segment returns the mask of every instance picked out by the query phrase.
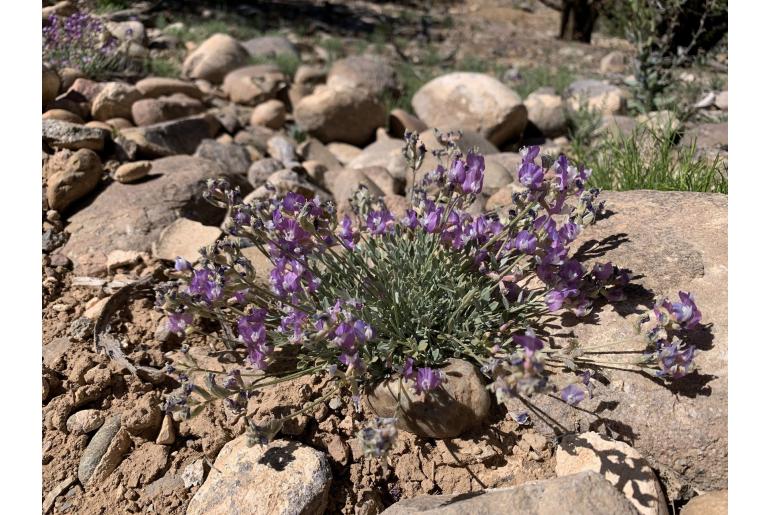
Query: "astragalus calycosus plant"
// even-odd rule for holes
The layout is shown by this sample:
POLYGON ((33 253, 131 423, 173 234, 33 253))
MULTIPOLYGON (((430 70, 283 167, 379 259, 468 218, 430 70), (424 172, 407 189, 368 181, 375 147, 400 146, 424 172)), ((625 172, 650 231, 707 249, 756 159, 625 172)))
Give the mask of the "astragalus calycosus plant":
MULTIPOLYGON (((243 413, 251 391, 308 374, 329 374, 335 387, 300 411, 307 411, 334 396, 347 397, 359 411, 361 393, 384 380, 399 378, 418 394, 440 389, 445 378, 441 369, 450 357, 461 358, 476 364, 499 400, 549 389, 548 371, 567 367, 575 372, 575 382, 561 391, 561 399, 574 405, 590 392, 590 371, 601 367, 599 360, 585 358, 580 345, 555 350, 545 345, 546 335, 537 329, 544 318, 565 309, 584 317, 599 303, 622 300, 629 273, 605 262, 588 268, 570 257, 569 248, 585 225, 593 223, 602 210, 597 191, 584 189, 591 170, 572 166, 564 156, 538 158, 538 147, 525 149, 518 177, 528 192, 513 194, 512 207, 505 213, 470 214, 468 210, 483 187, 484 157, 474 152, 463 156, 449 138, 440 136, 445 148, 436 154, 441 163, 410 194, 412 207, 399 219, 362 188, 351 198, 352 214, 338 221, 334 206, 291 193, 283 197, 242 203, 238 191, 213 180, 206 195, 215 204, 229 209, 228 238, 203 251, 195 267, 180 258, 170 275, 174 280, 159 291, 159 302, 168 315, 172 329, 180 334, 198 332, 196 319, 210 318, 221 324, 220 336, 225 345, 243 355, 246 371, 225 374, 202 369, 190 356, 171 367, 185 384, 182 395, 168 400, 167 409, 191 415, 215 399, 224 399, 230 408, 243 413), (262 284, 240 248, 253 245, 273 262, 268 285, 262 284), (190 384, 190 372, 208 373, 205 384, 190 384)), ((677 378, 692 369, 693 348, 668 337, 698 323, 700 315, 690 296, 682 292, 680 302, 660 301, 637 325, 649 341, 648 352, 627 366, 677 378)), ((374 455, 384 455, 395 432, 388 419, 378 419, 361 432, 364 448, 374 455)), ((426 152, 414 134, 407 134, 404 154, 415 176, 426 152)), ((253 434, 263 440, 276 435, 285 419, 248 422, 253 434)))

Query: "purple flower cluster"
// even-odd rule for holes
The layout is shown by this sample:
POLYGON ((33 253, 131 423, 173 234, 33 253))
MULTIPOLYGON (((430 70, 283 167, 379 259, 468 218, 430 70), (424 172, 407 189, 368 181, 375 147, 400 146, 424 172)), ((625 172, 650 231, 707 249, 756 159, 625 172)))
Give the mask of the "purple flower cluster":
POLYGON ((640 318, 638 326, 653 351, 652 357, 656 359, 661 369, 657 375, 679 378, 690 372, 694 366, 695 348, 691 345, 687 345, 675 336, 669 342, 669 333, 676 331, 687 331, 696 328, 700 321, 702 316, 691 293, 679 291, 679 302, 673 302, 668 299, 659 299, 651 311, 640 318))
POLYGON ((267 359, 273 348, 266 343, 267 335, 265 324, 267 313, 266 309, 251 309, 247 315, 238 318, 237 323, 238 334, 240 339, 246 346, 249 360, 254 367, 260 370, 266 369, 268 363, 267 359))
POLYGON ((47 26, 42 28, 43 44, 43 61, 55 67, 73 67, 87 73, 94 71, 99 67, 109 66, 110 62, 114 57, 117 47, 117 40, 109 36, 103 24, 99 19, 84 12, 76 12, 68 17, 62 18, 54 15, 49 17, 47 26))

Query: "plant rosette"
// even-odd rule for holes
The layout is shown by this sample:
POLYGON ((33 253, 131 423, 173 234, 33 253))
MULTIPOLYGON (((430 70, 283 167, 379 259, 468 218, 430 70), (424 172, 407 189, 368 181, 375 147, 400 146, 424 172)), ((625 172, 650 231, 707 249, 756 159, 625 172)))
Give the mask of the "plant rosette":
MULTIPOLYGON (((210 181, 205 198, 229 212, 225 227, 229 236, 203 249, 195 266, 180 258, 158 291, 157 307, 167 312, 170 329, 180 335, 200 333, 218 338, 223 349, 237 356, 243 366, 227 373, 202 367, 189 352, 166 368, 183 384, 166 402, 166 410, 183 417, 194 416, 211 402, 223 401, 236 415, 245 417, 252 443, 270 441, 290 417, 307 413, 333 398, 347 399, 359 414, 360 437, 365 454, 385 458, 399 428, 437 438, 455 436, 485 420, 490 402, 487 390, 499 401, 545 391, 554 393, 573 406, 592 393, 591 377, 607 365, 586 350, 595 348, 577 341, 560 348, 549 342, 543 323, 566 311, 583 318, 599 304, 623 300, 629 273, 607 262, 588 268, 570 256, 569 248, 584 226, 592 224, 603 211, 598 190, 585 188, 592 171, 571 165, 565 156, 539 156, 539 147, 524 148, 518 177, 527 192, 512 194, 510 210, 472 215, 468 211, 484 184, 484 157, 472 151, 463 156, 456 144, 458 134, 436 134, 443 147, 434 153, 440 162, 409 195, 411 206, 399 220, 363 187, 351 197, 352 214, 338 221, 334 205, 294 194, 243 203, 238 190, 221 181, 210 181), (328 379, 320 396, 283 418, 255 421, 247 409, 249 397, 261 389, 310 374, 322 374, 328 379), (241 250, 254 246, 272 263, 267 286, 241 250), (574 381, 557 392, 548 376, 564 369, 574 371, 574 381), (376 417, 366 424, 361 404, 367 405, 376 417), (447 418, 467 419, 453 425, 447 418)), ((683 291, 678 301, 663 299, 637 321, 638 337, 646 342, 646 351, 618 366, 676 380, 693 369, 694 347, 686 343, 688 331, 698 324, 701 316, 691 296, 683 291)), ((407 134, 403 154, 415 179, 426 150, 415 134, 407 134)), ((514 415, 515 420, 526 423, 528 412, 514 415)))

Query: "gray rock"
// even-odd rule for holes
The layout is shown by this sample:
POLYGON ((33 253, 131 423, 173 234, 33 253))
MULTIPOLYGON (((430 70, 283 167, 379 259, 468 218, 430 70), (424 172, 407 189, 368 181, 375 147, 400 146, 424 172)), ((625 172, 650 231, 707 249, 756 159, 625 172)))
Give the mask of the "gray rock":
POLYGON ((276 134, 267 141, 267 152, 271 157, 280 161, 286 166, 288 166, 297 161, 297 155, 295 150, 296 144, 293 140, 281 134, 276 134))
POLYGON ((239 144, 224 144, 212 139, 204 139, 200 144, 196 150, 194 156, 211 160, 220 164, 230 174, 246 174, 251 164, 251 159, 247 150, 239 144))
POLYGON ((186 77, 194 79, 203 79, 215 83, 220 83, 229 72, 243 65, 248 60, 248 53, 237 40, 228 35, 219 33, 213 35, 199 46, 185 59, 182 69, 182 74, 186 77))
POLYGON ((331 481, 331 469, 323 453, 296 442, 278 440, 266 445, 247 446, 247 435, 242 435, 223 446, 205 482, 198 490, 188 505, 186 515, 199 515, 215 513, 269 513, 277 515, 319 515, 324 512, 331 481))
POLYGON ((59 247, 63 245, 67 241, 67 237, 66 233, 55 231, 51 229, 42 232, 42 251, 46 253, 50 253, 59 247))
POLYGON ((270 158, 266 158, 253 162, 248 171, 248 180, 251 185, 256 188, 263 185, 272 174, 284 168, 283 163, 276 159, 270 158))
POLYGON ((50 118, 42 120, 42 138, 46 143, 55 148, 60 148, 76 150, 81 149, 87 149, 97 151, 102 151, 108 133, 103 130, 65 121, 50 118))
POLYGON ((376 415, 383 417, 393 416, 399 403, 399 398, 403 415, 398 417, 397 427, 420 436, 435 438, 453 438, 482 423, 488 415, 491 403, 490 398, 481 376, 476 367, 464 360, 450 359, 448 365, 442 369, 446 378, 441 388, 427 394, 416 394, 408 381, 401 386, 401 377, 382 383, 364 396, 365 401, 376 415))
POLYGON ((78 479, 82 485, 87 485, 96 472, 104 473, 108 469, 107 475, 114 469, 127 448, 125 441, 127 434, 123 433, 124 437, 119 437, 121 427, 120 416, 112 416, 106 420, 100 429, 93 437, 84 451, 78 466, 78 479))
MULTIPOLYGON (((630 351, 645 347, 632 338, 631 319, 621 313, 639 313, 651 307, 654 294, 674 298, 680 290, 692 292, 703 315, 702 327, 690 339, 699 351, 694 360, 698 371, 670 384, 637 373, 603 368, 607 382, 595 381, 594 397, 582 402, 578 411, 546 395, 536 395, 530 401, 554 420, 548 422, 536 416, 532 416, 534 427, 544 434, 553 434, 553 421, 566 428, 600 432, 631 443, 659 474, 669 500, 686 499, 694 489, 700 491, 717 490, 727 487, 727 393, 728 375, 727 358, 727 196, 722 194, 647 191, 602 193, 612 214, 584 230, 572 247, 589 252, 603 247, 594 259, 631 269, 641 287, 628 292, 629 299, 617 305, 597 307, 593 322, 575 325, 565 318, 563 330, 553 329, 550 334, 560 334, 555 343, 572 336, 589 345, 619 343, 607 350, 630 351), (683 219, 700 220, 696 230, 677 221, 683 219)), ((573 377, 559 373, 552 376, 553 383, 561 389, 573 377)), ((528 409, 517 402, 508 402, 508 410, 515 413, 528 409)), ((628 356, 608 354, 604 359, 619 360, 628 356)))
POLYGON ((527 110, 518 94, 494 78, 480 73, 454 72, 436 78, 421 87, 412 98, 412 105, 417 116, 429 126, 444 130, 451 129, 459 129, 479 132, 493 144, 498 145, 519 138, 525 128, 527 120, 527 110))
POLYGON ((400 501, 382 512, 383 515, 403 515, 412 514, 435 515, 464 515, 468 514, 491 515, 505 515, 517 513, 535 515, 594 515, 599 514, 634 515, 638 513, 631 503, 601 476, 593 472, 584 472, 579 474, 553 479, 530 482, 511 488, 489 490, 475 494, 443 495, 428 495, 400 501))
POLYGON ((186 466, 183 471, 181 477, 186 488, 190 488, 202 485, 204 481, 205 474, 204 461, 200 459, 186 466))
POLYGON ((341 164, 335 156, 328 149, 325 145, 313 137, 308 138, 297 147, 297 154, 301 157, 303 161, 315 161, 324 165, 329 170, 341 168, 341 164))
POLYGON ((86 207, 69 217, 68 230, 72 235, 62 251, 82 272, 106 266, 107 255, 113 250, 149 251, 163 229, 182 216, 210 225, 220 225, 226 212, 207 203, 202 197, 206 179, 223 177, 240 186, 245 193, 251 189, 242 176, 230 174, 214 161, 187 156, 174 156, 153 161, 152 170, 143 182, 128 185, 119 183, 112 183, 86 207))
POLYGON ((181 154, 193 154, 197 148, 200 142, 215 135, 219 125, 214 118, 208 115, 199 115, 146 126, 121 130, 121 136, 136 145, 138 155, 150 158, 171 156, 181 154))
POLYGON ((298 58, 299 54, 295 46, 286 38, 282 36, 263 36, 250 39, 241 43, 251 57, 266 58, 274 58, 281 55, 286 55, 298 58))
POLYGON ((600 72, 604 74, 621 74, 625 73, 627 61, 626 55, 619 51, 612 51, 605 55, 600 62, 600 72))

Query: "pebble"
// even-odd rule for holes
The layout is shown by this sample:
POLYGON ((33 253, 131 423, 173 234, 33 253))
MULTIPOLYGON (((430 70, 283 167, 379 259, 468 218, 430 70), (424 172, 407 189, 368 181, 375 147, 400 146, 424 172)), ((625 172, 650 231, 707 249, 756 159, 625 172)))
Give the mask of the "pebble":
POLYGON ((149 161, 137 161, 133 162, 125 163, 119 166, 115 172, 114 176, 117 181, 121 183, 129 183, 137 181, 147 176, 152 168, 152 163, 149 161))

